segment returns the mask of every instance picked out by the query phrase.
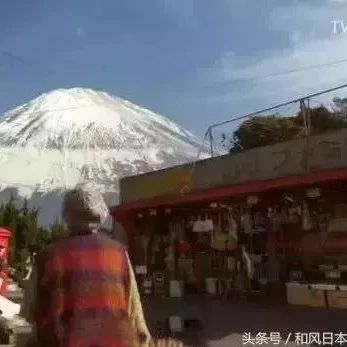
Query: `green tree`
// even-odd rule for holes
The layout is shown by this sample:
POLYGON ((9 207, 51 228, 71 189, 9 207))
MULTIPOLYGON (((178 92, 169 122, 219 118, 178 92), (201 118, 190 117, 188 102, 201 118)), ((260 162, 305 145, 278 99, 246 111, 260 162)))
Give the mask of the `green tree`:
MULTIPOLYGON (((261 117, 262 116, 254 117, 245 121, 235 130, 233 134, 229 137, 225 134, 222 135, 222 144, 232 153, 257 147, 271 145, 281 142, 290 140, 301 137, 305 135, 305 130, 303 124, 303 118, 300 111, 295 117, 285 117, 278 114, 261 117)), ((331 111, 323 105, 308 110, 310 117, 310 133, 313 135, 322 133, 347 127, 347 98, 343 99, 334 99, 334 104, 331 111)))
POLYGON ((333 101, 333 106, 334 112, 342 116, 347 116, 347 97, 343 98, 334 98, 333 101))
POLYGON ((55 221, 50 227, 52 242, 56 241, 66 236, 66 230, 64 226, 56 219, 55 221))
POLYGON ((302 135, 303 129, 301 126, 295 123, 293 118, 286 117, 282 117, 279 115, 272 115, 264 117, 255 117, 242 123, 240 127, 234 132, 233 137, 234 149, 238 150, 243 149, 249 149, 260 146, 271 145, 280 142, 296 138, 302 135))
POLYGON ((62 237, 65 235, 65 229, 56 219, 55 223, 48 228, 42 228, 38 222, 38 210, 28 208, 28 204, 26 200, 21 208, 17 208, 12 197, 7 204, 0 206, 0 227, 2 226, 7 228, 11 231, 12 235, 10 246, 10 254, 9 265, 13 270, 13 276, 15 280, 19 282, 26 276, 28 259, 32 259, 34 253, 39 251, 43 248, 62 237))
MULTIPOLYGON (((309 110, 311 121, 311 128, 310 130, 312 135, 319 134, 325 132, 336 130, 347 127, 347 120, 344 114, 336 110, 341 110, 340 105, 334 109, 337 111, 330 111, 324 106, 322 105, 315 108, 309 110)), ((302 116, 300 112, 299 112, 295 120, 294 120, 297 125, 302 124, 302 116)))

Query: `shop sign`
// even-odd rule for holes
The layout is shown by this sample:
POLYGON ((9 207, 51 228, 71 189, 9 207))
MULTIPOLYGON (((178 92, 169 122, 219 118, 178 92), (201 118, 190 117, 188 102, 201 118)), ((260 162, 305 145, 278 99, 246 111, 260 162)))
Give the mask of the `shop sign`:
POLYGON ((272 179, 294 175, 302 175, 317 171, 347 167, 347 128, 338 131, 299 139, 270 146, 258 148, 232 155, 225 155, 201 161, 193 165, 189 164, 143 175, 136 177, 127 178, 121 181, 121 195, 123 203, 160 196, 174 195, 245 183, 272 179), (188 186, 188 190, 183 188, 188 186))

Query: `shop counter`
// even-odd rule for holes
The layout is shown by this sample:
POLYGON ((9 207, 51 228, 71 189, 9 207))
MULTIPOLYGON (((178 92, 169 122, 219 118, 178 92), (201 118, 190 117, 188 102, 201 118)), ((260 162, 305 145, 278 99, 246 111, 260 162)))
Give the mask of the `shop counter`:
POLYGON ((305 284, 294 282, 286 283, 287 296, 287 300, 288 304, 315 307, 347 308, 347 285, 341 285, 322 283, 313 283, 305 284))
POLYGON ((286 283, 287 299, 288 304, 296 305, 300 305, 314 307, 326 307, 326 302, 324 293, 324 289, 313 288, 307 284, 296 283, 294 282, 286 283))
POLYGON ((327 292, 327 296, 328 306, 332 308, 342 308, 346 309, 347 307, 347 286, 345 285, 343 286, 339 286, 338 290, 330 291, 327 292))

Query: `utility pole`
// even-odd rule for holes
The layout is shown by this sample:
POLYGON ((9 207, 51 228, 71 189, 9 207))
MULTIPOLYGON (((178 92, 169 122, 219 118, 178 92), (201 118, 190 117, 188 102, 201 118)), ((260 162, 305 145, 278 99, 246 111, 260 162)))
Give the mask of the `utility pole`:
POLYGON ((310 104, 310 100, 311 99, 307 98, 307 104, 306 113, 308 129, 308 135, 311 135, 311 113, 310 104))
POLYGON ((213 139, 212 128, 209 128, 209 133, 210 145, 210 149, 211 157, 213 157, 213 139))
MULTIPOLYGON (((305 136, 309 136, 310 134, 311 122, 309 108, 309 101, 308 104, 308 108, 306 105, 306 99, 301 99, 300 102, 300 112, 303 118, 303 123, 305 131, 305 136)), ((308 98, 307 100, 309 100, 308 98)))

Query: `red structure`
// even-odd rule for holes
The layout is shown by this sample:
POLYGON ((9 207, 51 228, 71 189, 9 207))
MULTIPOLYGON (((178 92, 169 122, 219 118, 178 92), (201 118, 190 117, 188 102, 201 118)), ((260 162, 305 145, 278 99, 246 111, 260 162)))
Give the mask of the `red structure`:
POLYGON ((0 295, 5 296, 7 295, 8 275, 8 267, 7 267, 9 255, 9 245, 11 237, 11 233, 8 229, 2 228, 0 228, 0 262, 1 266, 0 273, 0 284, 1 282, 0 291, 0 295))

